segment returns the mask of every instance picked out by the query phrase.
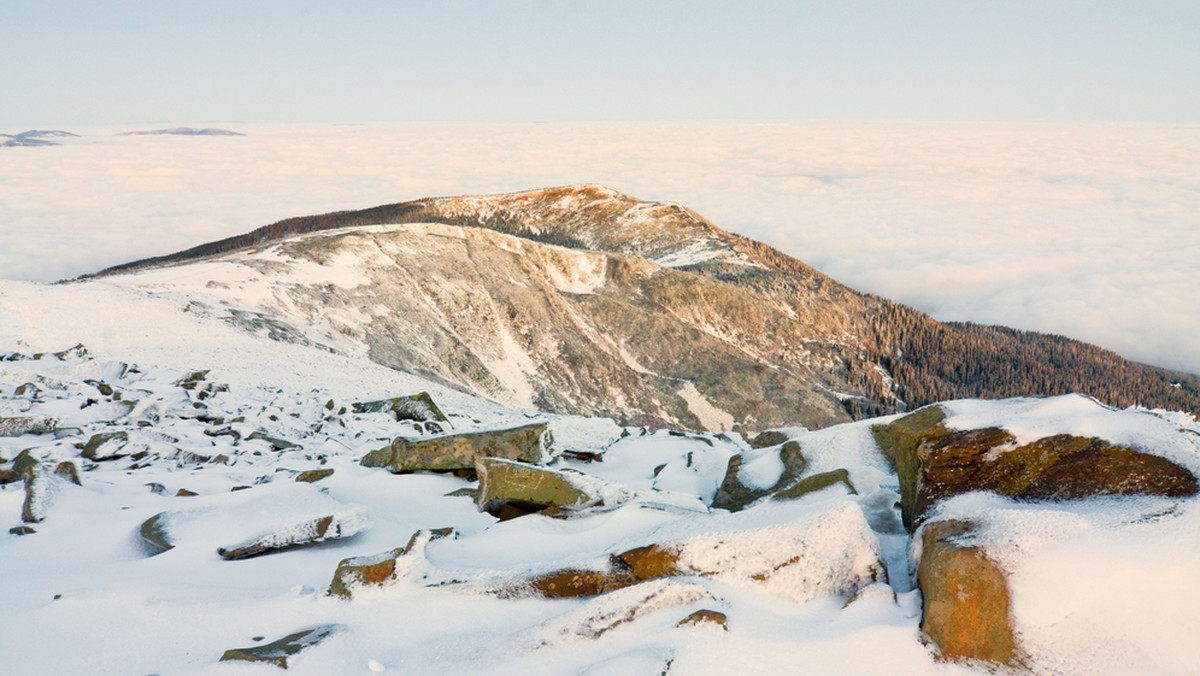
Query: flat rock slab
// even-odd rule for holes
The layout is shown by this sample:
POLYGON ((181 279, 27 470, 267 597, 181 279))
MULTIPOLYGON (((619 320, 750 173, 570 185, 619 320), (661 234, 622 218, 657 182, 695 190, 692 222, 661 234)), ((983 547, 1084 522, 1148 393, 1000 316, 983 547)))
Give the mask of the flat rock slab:
POLYGON ((188 499, 189 507, 160 513, 146 520, 139 528, 139 535, 148 554, 152 556, 178 547, 199 548, 209 552, 215 548, 224 559, 243 559, 289 548, 355 535, 369 526, 365 508, 352 506, 338 502, 309 484, 288 482, 275 485, 264 485, 252 490, 223 493, 188 499))
POLYGON ((544 422, 507 429, 449 435, 411 441, 397 437, 389 446, 367 454, 361 461, 362 466, 386 468, 395 473, 411 471, 440 471, 473 470, 477 460, 488 457, 536 462, 542 459, 543 439, 548 427, 544 422))
POLYGON ((316 627, 291 634, 270 643, 251 647, 226 650, 219 661, 240 661, 269 663, 285 669, 290 666, 289 662, 297 654, 323 641, 341 630, 342 626, 330 624, 316 627))

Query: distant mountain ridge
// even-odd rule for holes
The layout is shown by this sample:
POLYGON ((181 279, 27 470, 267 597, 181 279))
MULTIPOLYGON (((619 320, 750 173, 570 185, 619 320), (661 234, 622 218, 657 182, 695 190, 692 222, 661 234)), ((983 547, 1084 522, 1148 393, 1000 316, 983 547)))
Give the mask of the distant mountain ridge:
POLYGON ((77 134, 60 130, 29 130, 15 135, 0 134, 0 139, 5 139, 0 145, 6 147, 31 146, 44 146, 59 145, 57 142, 46 140, 47 137, 78 137, 77 134))
POLYGON ((625 422, 747 431, 788 424, 822 426, 955 398, 1084 393, 1115 406, 1142 405, 1200 413, 1200 378, 1132 362, 1092 345, 1057 336, 970 324, 942 323, 903 305, 854 291, 805 264, 763 244, 722 230, 683 205, 642 201, 601 186, 582 185, 489 196, 434 198, 280 221, 251 232, 176 253, 109 268, 102 276, 215 258, 271 272, 272 306, 237 310, 249 330, 274 322, 280 339, 321 340, 319 335, 353 334, 379 363, 429 376, 498 398, 558 412, 609 416, 625 422), (308 281, 261 257, 352 268, 370 281, 346 290, 308 281), (379 224, 433 224, 462 228, 462 233, 434 229, 326 232, 379 224), (589 270, 584 286, 564 285, 562 264, 536 263, 562 259, 589 270), (334 312, 390 307, 353 326, 330 318, 334 312), (498 232, 513 239, 487 237, 482 231, 498 232), (315 232, 323 236, 282 241, 315 232), (424 339, 434 347, 417 349, 424 339))
POLYGON ((199 136, 243 136, 246 134, 229 130, 217 128, 200 128, 179 127, 175 128, 171 128, 152 130, 140 130, 116 133, 117 136, 143 135, 176 135, 199 136))

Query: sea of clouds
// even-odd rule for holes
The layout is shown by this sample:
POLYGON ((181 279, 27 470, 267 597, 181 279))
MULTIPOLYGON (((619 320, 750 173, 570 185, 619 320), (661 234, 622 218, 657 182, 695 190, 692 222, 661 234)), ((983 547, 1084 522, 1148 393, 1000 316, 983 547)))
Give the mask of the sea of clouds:
POLYGON ((769 243, 862 291, 888 296, 946 320, 966 320, 1057 333, 1093 342, 1140 361, 1200 373, 1200 124, 848 122, 445 122, 350 125, 219 125, 245 133, 246 137, 114 136, 125 128, 69 129, 83 136, 56 147, 0 148, 0 278, 48 282, 238 234, 286 217, 443 195, 501 192, 574 183, 601 183, 644 199, 685 203, 722 227, 769 243))

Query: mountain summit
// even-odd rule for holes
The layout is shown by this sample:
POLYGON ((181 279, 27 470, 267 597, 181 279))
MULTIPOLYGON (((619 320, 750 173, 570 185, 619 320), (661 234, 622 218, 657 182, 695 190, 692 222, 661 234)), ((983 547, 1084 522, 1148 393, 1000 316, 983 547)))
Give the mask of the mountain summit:
POLYGON ((942 323, 905 306, 848 288, 809 266, 762 243, 722 230, 683 205, 643 201, 601 186, 581 185, 497 195, 428 199, 280 221, 248 233, 166 256, 110 268, 99 275, 137 272, 120 281, 158 293, 181 293, 195 312, 218 313, 232 324, 282 340, 320 345, 331 351, 364 354, 381 364, 489 396, 504 403, 556 412, 611 417, 622 423, 750 433, 782 425, 822 426, 954 398, 1084 393, 1108 403, 1200 411, 1200 378, 1127 361, 1098 347, 1061 337, 971 324, 942 323))

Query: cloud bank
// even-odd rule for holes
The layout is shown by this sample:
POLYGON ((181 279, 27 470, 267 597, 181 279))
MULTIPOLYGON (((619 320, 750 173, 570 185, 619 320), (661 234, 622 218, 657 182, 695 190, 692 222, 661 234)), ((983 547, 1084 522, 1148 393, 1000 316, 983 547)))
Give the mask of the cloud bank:
POLYGON ((1139 361, 1200 373, 1200 126, 1160 124, 788 122, 601 122, 507 123, 447 122, 356 125, 226 125, 246 137, 112 136, 128 128, 71 129, 84 137, 59 147, 0 149, 0 278, 51 281, 233 235, 282 218, 439 195, 490 193, 583 182, 601 183, 642 198, 685 203, 725 229, 765 241, 863 291, 891 297, 945 320, 967 320, 1063 334, 1098 344, 1139 361))

